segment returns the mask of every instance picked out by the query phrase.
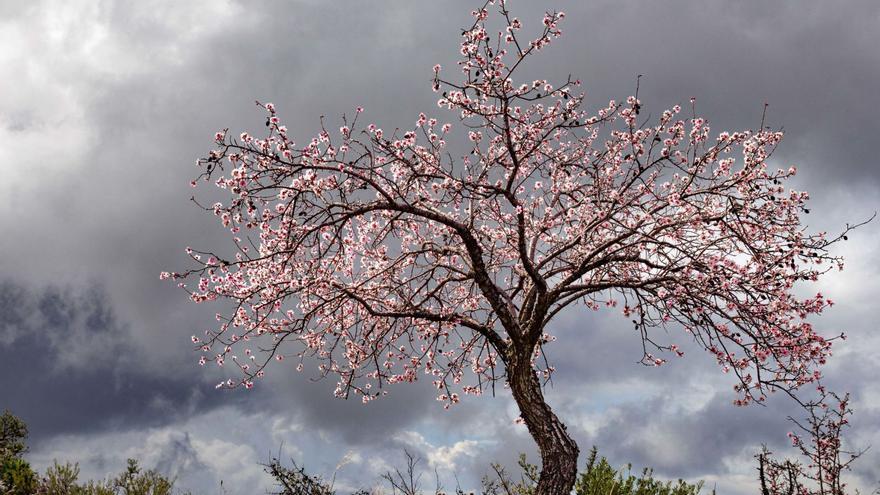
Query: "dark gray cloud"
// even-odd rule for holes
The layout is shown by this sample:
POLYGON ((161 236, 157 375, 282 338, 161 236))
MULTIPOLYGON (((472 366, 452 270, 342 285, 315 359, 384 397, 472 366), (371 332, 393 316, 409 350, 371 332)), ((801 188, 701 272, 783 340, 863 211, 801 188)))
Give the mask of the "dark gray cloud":
POLYGON ((629 405, 611 412, 611 420, 600 428, 593 441, 598 445, 607 446, 608 457, 642 466, 652 466, 663 475, 694 478, 724 471, 724 458, 750 450, 757 451, 760 444, 771 441, 776 445, 788 426, 780 408, 758 407, 740 410, 732 407, 728 398, 713 397, 708 404, 693 411, 675 405, 680 399, 672 395, 629 405), (620 441, 620 431, 629 431, 627 437, 620 441))
MULTIPOLYGON (((215 129, 255 130, 263 124, 252 100, 273 101, 300 142, 314 134, 321 114, 331 120, 361 104, 384 129, 412 126, 420 109, 442 117, 428 83, 436 61, 452 72, 457 56, 459 29, 468 24, 473 2, 422 3, 271 1, 256 6, 242 2, 47 2, 0 2, 0 62, 14 78, 0 96, 0 230, 0 407, 10 407, 31 423, 37 460, 131 440, 148 446, 132 452, 163 468, 179 464, 230 480, 227 470, 240 470, 242 487, 260 474, 245 467, 284 441, 290 453, 330 473, 348 450, 358 453, 342 473, 350 479, 375 475, 383 468, 369 452, 390 456, 406 442, 439 465, 452 458, 462 479, 478 480, 490 458, 513 464, 518 451, 535 453, 504 389, 443 413, 426 384, 395 387, 390 398, 367 406, 332 399, 330 382, 315 383, 285 367, 276 368, 263 386, 250 393, 220 393, 210 387, 220 376, 197 366, 188 337, 214 325, 214 308, 188 305, 183 293, 156 279, 159 271, 184 266, 183 246, 216 246, 228 242, 224 232, 189 202, 193 160, 207 152, 215 129), (232 456, 241 464, 221 463, 232 456)), ((720 2, 515 2, 512 8, 529 26, 546 7, 566 10, 565 36, 526 69, 527 76, 581 77, 593 106, 629 95, 642 73, 640 96, 651 113, 694 97, 716 130, 755 127, 768 101, 770 124, 788 132, 774 159, 800 165, 799 184, 810 190, 816 204, 815 226, 827 230, 868 215, 880 204, 875 138, 880 130, 874 114, 880 70, 880 4, 869 2, 728 3, 720 2)), ((748 449, 763 441, 782 449, 788 408, 778 399, 768 408, 734 409, 730 382, 698 349, 660 369, 641 368, 639 341, 618 315, 573 312, 557 321, 560 342, 548 349, 559 371, 547 396, 572 426, 584 450, 593 442, 616 461, 656 466, 664 475, 708 477, 739 492, 751 475, 748 449)), ((880 342, 873 334, 880 236, 876 222, 854 235, 843 251, 852 267, 821 286, 840 303, 820 323, 831 332, 846 328, 851 336, 828 368, 828 382, 854 393, 857 409, 854 431, 861 440, 880 442, 879 391, 869 377, 880 342)), ((874 456, 857 469, 866 481, 879 477, 874 456)), ((94 456, 91 473, 114 469, 115 458, 94 456)), ((194 486, 212 490, 215 479, 191 477, 194 486)), ((687 346, 685 337, 671 330, 669 340, 687 346)))
POLYGON ((121 428, 144 427, 172 422, 203 408, 216 406, 221 400, 202 376, 191 375, 189 379, 169 379, 146 372, 136 364, 138 351, 125 339, 125 325, 117 320, 100 287, 88 287, 82 292, 56 287, 49 287, 36 292, 7 280, 0 282, 0 312, 6 337, 0 347, 3 357, 0 361, 0 408, 12 410, 29 424, 32 441, 37 445, 57 434, 92 432, 121 428))
POLYGON ((412 427, 421 417, 437 412, 435 394, 426 383, 413 386, 397 386, 388 397, 365 406, 358 400, 342 400, 334 397, 333 393, 336 383, 330 379, 313 382, 308 371, 301 373, 294 371, 292 366, 288 369, 276 369, 264 384, 257 388, 258 400, 273 410, 290 412, 298 420, 315 429, 334 433, 345 443, 353 446, 374 444, 390 437, 399 430, 412 427))

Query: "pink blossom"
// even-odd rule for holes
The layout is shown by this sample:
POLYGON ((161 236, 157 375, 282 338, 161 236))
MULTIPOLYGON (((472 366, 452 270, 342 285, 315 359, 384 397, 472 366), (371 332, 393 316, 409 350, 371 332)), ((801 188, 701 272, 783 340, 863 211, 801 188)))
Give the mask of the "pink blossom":
POLYGON ((273 359, 316 360, 319 375, 337 377, 337 396, 360 395, 365 403, 385 394, 383 384, 407 383, 429 374, 445 406, 458 403, 461 394, 476 395, 504 376, 509 365, 526 366, 538 378, 549 378, 556 368, 541 359, 558 314, 575 305, 593 311, 620 306, 645 348, 641 363, 653 367, 667 362, 656 353, 683 354, 661 329, 674 328, 701 344, 724 372, 736 377, 737 405, 763 401, 769 390, 793 390, 818 380, 834 341, 815 331, 811 320, 835 303, 821 296, 801 298, 800 283, 816 280, 843 261, 829 251, 836 241, 803 225, 809 195, 788 187, 796 169, 771 171, 769 164, 783 134, 761 129, 713 134, 703 117, 680 118, 678 104, 648 122, 635 95, 591 110, 576 82, 524 78, 521 62, 554 42, 564 13, 546 13, 537 37, 498 48, 495 35, 517 36, 521 23, 502 14, 497 20, 509 29, 490 34, 487 9, 474 10, 475 24, 461 35, 461 82, 442 82, 434 65, 434 85, 444 91, 437 103, 468 140, 467 155, 458 163, 443 146, 452 126, 420 112, 414 128, 391 127, 388 135, 374 124, 343 117, 337 135, 323 126, 297 146, 269 102, 270 125, 257 136, 243 131, 237 140, 218 132, 217 147, 199 162, 199 178, 212 179, 224 199, 208 209, 228 230, 237 252, 226 259, 186 249, 195 267, 180 275, 162 271, 160 278, 190 278, 189 296, 194 303, 227 302, 237 309, 219 316, 217 326, 205 335, 203 349, 218 366, 228 361, 240 376, 221 385, 252 387, 273 359), (232 349, 250 346, 243 363, 232 357, 232 349))

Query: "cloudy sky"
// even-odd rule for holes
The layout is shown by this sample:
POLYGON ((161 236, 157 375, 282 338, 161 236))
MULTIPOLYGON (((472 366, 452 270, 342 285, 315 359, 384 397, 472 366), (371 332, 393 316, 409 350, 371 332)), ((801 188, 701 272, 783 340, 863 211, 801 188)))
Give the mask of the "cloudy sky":
MULTIPOLYGON (((89 0, 0 0, 0 403, 30 424, 32 464, 42 469, 55 459, 79 461, 84 477, 101 477, 122 467, 127 456, 180 478, 180 487, 218 494, 221 480, 229 493, 263 493, 270 481, 258 464, 279 453, 325 475, 336 473, 339 488, 369 487, 410 448, 443 476, 447 487, 474 487, 492 460, 511 464, 519 451, 536 456, 510 397, 502 390, 444 412, 428 383, 396 387, 390 397, 367 405, 332 399, 333 385, 281 367, 253 391, 215 391, 216 375, 198 366, 188 338, 213 324, 213 308, 189 304, 183 292, 157 278, 160 271, 186 267, 185 246, 215 246, 226 238, 223 229, 189 202, 195 160, 210 149, 216 129, 260 130, 264 116, 253 100, 273 101, 295 136, 312 136, 321 114, 333 118, 360 105, 384 128, 411 127, 421 109, 438 114, 430 85, 432 65, 454 66, 461 31, 475 2, 323 1, 144 0, 135 2, 89 0)), ((511 5, 529 28, 539 22, 544 8, 565 10, 564 35, 528 69, 547 78, 580 76, 594 105, 632 93, 638 73, 643 75, 639 97, 652 109, 666 108, 694 96, 715 130, 756 127, 766 101, 770 124, 787 132, 773 161, 799 167, 798 186, 812 192, 811 228, 832 231, 880 210, 880 166, 877 155, 880 62, 880 2, 721 2, 518 1, 511 5)), ((639 339, 619 314, 571 312, 555 324, 560 343, 550 350, 559 371, 548 397, 585 451, 594 444, 614 462, 653 466, 661 476, 705 480, 723 493, 755 493, 753 456, 762 442, 785 453, 786 414, 796 412, 779 396, 766 407, 734 408, 731 383, 708 357, 695 352, 660 369, 641 368, 639 339)), ((880 221, 857 230, 836 252, 849 259, 846 271, 825 278, 820 290, 839 303, 816 323, 828 335, 845 329, 849 335, 825 370, 831 386, 853 393, 856 416, 850 437, 858 447, 874 446, 855 468, 853 483, 867 488, 880 482, 880 385, 874 380, 880 360, 876 302, 880 296, 880 221)))

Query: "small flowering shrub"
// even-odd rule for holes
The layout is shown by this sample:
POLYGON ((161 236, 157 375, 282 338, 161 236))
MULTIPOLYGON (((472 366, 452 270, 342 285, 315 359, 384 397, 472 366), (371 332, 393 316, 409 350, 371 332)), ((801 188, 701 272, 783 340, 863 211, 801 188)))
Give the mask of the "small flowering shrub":
MULTIPOLYGON (((788 434, 793 446, 799 451, 801 461, 772 458, 773 453, 765 447, 757 456, 762 495, 843 495, 847 493, 846 486, 842 474, 850 469, 850 465, 863 454, 865 450, 848 450, 843 443, 842 432, 849 427, 849 417, 852 413, 849 403, 849 394, 842 396, 822 390, 821 398, 803 405, 808 413, 805 420, 797 420, 790 418, 796 429, 788 434)), ((873 493, 880 493, 879 489, 873 493)))

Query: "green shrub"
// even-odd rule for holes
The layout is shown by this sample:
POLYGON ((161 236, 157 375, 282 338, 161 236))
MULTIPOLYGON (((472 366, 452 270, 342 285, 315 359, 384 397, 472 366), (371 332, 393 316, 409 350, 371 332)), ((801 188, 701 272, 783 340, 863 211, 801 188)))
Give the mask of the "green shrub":
POLYGON ((142 472, 136 459, 128 459, 127 470, 114 480, 111 485, 115 488, 115 493, 122 495, 171 495, 174 481, 164 477, 159 474, 154 470, 150 470, 142 472))
POLYGON ((48 468, 45 475, 40 481, 39 485, 34 493, 38 495, 172 495, 173 491, 174 480, 166 477, 153 470, 142 471, 136 460, 129 458, 126 470, 114 478, 100 481, 90 481, 84 484, 78 484, 79 469, 78 465, 69 463, 61 464, 55 462, 54 466, 48 468))
POLYGON ((653 478, 653 471, 646 467, 638 478, 631 473, 631 464, 627 465, 625 469, 615 470, 607 461, 605 457, 597 460, 598 454, 597 447, 592 447, 585 470, 580 473, 575 485, 575 491, 577 495, 697 495, 702 488, 703 483, 690 484, 680 479, 676 482, 664 482, 653 478))
POLYGON ((26 425, 23 421, 6 410, 0 417, 0 459, 8 457, 18 457, 27 450, 25 442, 28 435, 28 430, 26 425))
POLYGON ((520 454, 518 461, 518 465, 521 472, 519 480, 514 480, 510 478, 504 467, 496 463, 491 464, 492 474, 483 477, 481 491, 482 495, 533 495, 535 491, 539 475, 539 470, 537 466, 528 462, 525 454, 520 454))
MULTIPOLYGON (((704 483, 690 484, 682 480, 674 482, 654 479, 652 470, 646 468, 639 477, 631 474, 631 465, 627 465, 625 469, 615 470, 604 457, 599 458, 597 448, 593 446, 584 470, 580 472, 574 488, 576 495, 698 495, 704 483)), ((521 454, 518 461, 521 474, 518 480, 512 480, 503 467, 498 464, 492 464, 493 474, 483 477, 481 495, 534 495, 539 475, 539 467, 526 461, 526 455, 521 454)))
POLYGON ((7 495, 32 495, 36 492, 38 485, 37 475, 31 468, 28 462, 18 457, 13 457, 9 456, 0 460, 0 493, 7 495))
POLYGON ((332 483, 323 480, 320 476, 307 474, 304 467, 298 465, 292 461, 292 468, 284 467, 277 458, 273 458, 270 463, 264 466, 266 473, 274 478, 276 486, 279 491, 271 493, 274 495, 334 495, 335 491, 332 486, 332 483))
POLYGON ((56 461, 53 466, 49 467, 41 481, 38 493, 42 495, 85 495, 84 489, 77 484, 80 469, 77 464, 66 463, 62 465, 56 461))

